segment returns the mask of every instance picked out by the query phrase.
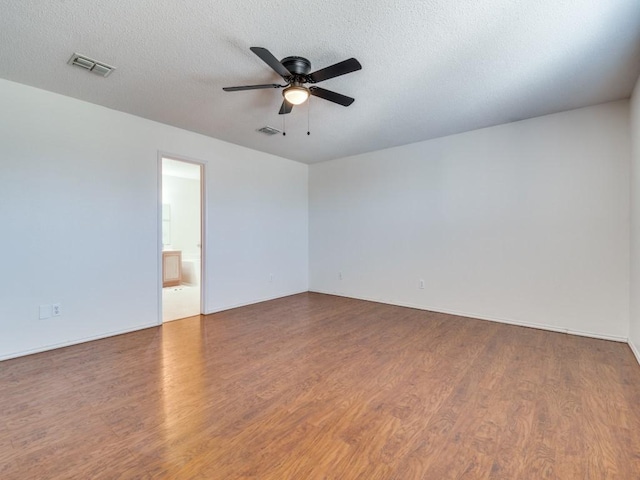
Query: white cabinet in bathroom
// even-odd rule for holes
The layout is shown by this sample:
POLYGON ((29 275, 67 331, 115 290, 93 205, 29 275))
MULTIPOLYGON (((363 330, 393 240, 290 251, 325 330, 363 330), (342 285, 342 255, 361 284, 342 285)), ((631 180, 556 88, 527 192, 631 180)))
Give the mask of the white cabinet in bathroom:
POLYGON ((163 287, 174 286, 180 285, 182 281, 182 255, 181 251, 162 251, 162 257, 163 287))

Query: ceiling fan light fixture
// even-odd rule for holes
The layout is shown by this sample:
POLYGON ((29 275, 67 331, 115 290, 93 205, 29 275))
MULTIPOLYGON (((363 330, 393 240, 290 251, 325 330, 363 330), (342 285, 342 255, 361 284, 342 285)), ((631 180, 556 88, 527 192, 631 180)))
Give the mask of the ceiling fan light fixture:
POLYGON ((310 94, 308 89, 304 87, 300 86, 290 86, 283 91, 283 95, 288 102, 293 105, 299 105, 303 103, 308 99, 310 94))

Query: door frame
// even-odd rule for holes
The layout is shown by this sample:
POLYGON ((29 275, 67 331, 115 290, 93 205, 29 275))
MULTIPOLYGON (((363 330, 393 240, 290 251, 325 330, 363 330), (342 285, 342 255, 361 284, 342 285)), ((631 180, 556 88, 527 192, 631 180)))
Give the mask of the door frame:
POLYGON ((176 161, 198 165, 200 168, 200 246, 201 255, 200 262, 200 314, 206 314, 205 288, 207 280, 206 275, 206 247, 207 217, 206 213, 207 203, 206 177, 208 169, 206 168, 207 162, 205 161, 163 151, 158 151, 157 164, 158 175, 157 176, 158 187, 157 210, 157 219, 158 225, 156 250, 157 248, 157 282, 158 302, 158 325, 163 325, 163 307, 162 254, 163 250, 162 235, 162 187, 163 183, 162 178, 163 171, 162 166, 162 160, 165 158, 176 161))

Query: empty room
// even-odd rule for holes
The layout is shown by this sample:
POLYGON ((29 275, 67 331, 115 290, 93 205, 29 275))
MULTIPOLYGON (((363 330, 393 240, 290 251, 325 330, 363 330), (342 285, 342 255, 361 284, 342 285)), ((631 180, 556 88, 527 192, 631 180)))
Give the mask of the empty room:
POLYGON ((4 256, 0 278, 0 479, 427 480, 640 479, 640 3, 636 0, 537 0, 306 2, 34 1, 5 0, 0 10, 0 248, 4 256))

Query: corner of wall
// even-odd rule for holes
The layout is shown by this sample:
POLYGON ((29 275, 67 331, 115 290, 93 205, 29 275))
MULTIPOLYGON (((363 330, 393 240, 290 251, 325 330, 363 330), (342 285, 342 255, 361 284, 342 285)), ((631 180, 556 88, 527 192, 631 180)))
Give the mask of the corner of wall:
POLYGON ((630 290, 629 294, 630 302, 629 327, 629 344, 637 359, 640 364, 640 292, 640 237, 640 191, 638 187, 640 183, 640 76, 636 84, 630 100, 630 131, 631 147, 630 204, 631 208, 630 215, 630 290))
POLYGON ((640 364, 640 348, 634 344, 632 337, 631 339, 630 337, 628 343, 631 349, 635 356, 635 357, 639 364, 640 364))

